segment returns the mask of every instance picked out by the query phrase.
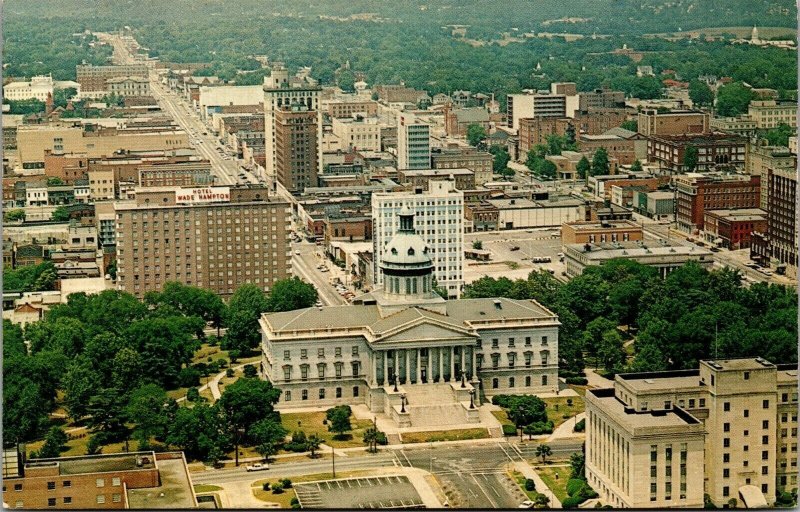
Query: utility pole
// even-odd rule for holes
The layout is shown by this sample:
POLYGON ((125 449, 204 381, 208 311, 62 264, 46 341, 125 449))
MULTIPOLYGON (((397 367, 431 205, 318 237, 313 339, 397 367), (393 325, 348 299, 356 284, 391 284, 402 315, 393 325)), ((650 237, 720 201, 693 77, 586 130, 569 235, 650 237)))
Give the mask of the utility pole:
POLYGON ((333 446, 331 446, 332 452, 332 475, 334 479, 336 478, 335 467, 335 450, 333 446))

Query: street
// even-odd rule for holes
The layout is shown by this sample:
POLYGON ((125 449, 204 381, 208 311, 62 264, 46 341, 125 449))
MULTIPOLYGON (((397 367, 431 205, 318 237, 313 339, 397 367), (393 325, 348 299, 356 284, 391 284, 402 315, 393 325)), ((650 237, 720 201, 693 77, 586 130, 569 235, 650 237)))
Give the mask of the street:
MULTIPOLYGON (((316 254, 317 245, 309 243, 296 243, 292 245, 293 254, 292 266, 294 275, 295 275, 312 284, 316 289, 322 303, 327 306, 334 306, 347 304, 347 302, 335 289, 330 283, 331 272, 324 273, 316 268, 322 261, 316 254), (300 251, 299 255, 294 251, 300 251)), ((326 262, 329 268, 333 265, 331 262, 326 262)))

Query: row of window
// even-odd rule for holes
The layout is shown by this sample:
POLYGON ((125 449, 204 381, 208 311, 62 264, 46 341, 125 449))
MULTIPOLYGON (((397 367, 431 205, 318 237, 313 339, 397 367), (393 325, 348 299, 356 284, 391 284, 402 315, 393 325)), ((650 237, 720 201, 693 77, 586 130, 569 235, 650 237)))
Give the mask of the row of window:
MULTIPOLYGON (((498 389, 500 386, 500 378, 492 378, 492 389, 498 389)), ((516 387, 516 381, 515 377, 508 377, 508 387, 512 388, 516 387)), ((532 380, 531 376, 525 376, 525 382, 524 387, 532 387, 532 380)), ((548 375, 541 375, 541 386, 548 386, 548 375)))
MULTIPOLYGON (((319 400, 326 399, 326 388, 319 388, 318 393, 319 400)), ((359 386, 352 386, 352 397, 356 398, 359 397, 360 390, 359 386)), ((285 390, 283 397, 284 401, 292 401, 292 394, 290 390, 285 390)), ((309 389, 301 389, 301 400, 308 400, 309 392, 308 394, 309 389)), ((337 387, 335 390, 335 398, 343 398, 343 388, 337 387)))
MULTIPOLYGON (((321 347, 317 349, 317 358, 325 358, 325 348, 321 347)), ((342 357, 342 347, 334 347, 334 357, 342 357)), ((351 347, 351 356, 359 356, 359 348, 357 345, 351 347)), ((308 359, 308 349, 300 349, 300 355, 301 359, 308 359)), ((284 350, 284 360, 291 360, 291 350, 284 350)))
MULTIPOLYGON (((512 337, 508 337, 508 347, 511 348, 515 347, 516 338, 512 337)), ((491 348, 499 348, 499 338, 493 338, 491 341, 491 348)), ((524 338, 524 346, 532 346, 532 337, 528 336, 524 338)), ((541 344, 546 346, 548 343, 548 336, 541 336, 541 344)), ((477 343, 477 348, 482 348, 483 340, 478 338, 477 343)))
MULTIPOLYGON (((326 373, 326 363, 319 363, 317 366, 319 379, 325 379, 326 373)), ((334 364, 336 378, 342 378, 344 363, 338 362, 334 364)), ((360 374, 360 362, 352 362, 352 378, 358 378, 360 374)), ((309 364, 304 364, 300 366, 302 380, 308 380, 309 376, 309 364)), ((287 382, 291 380, 292 368, 291 364, 283 366, 284 378, 287 382)))

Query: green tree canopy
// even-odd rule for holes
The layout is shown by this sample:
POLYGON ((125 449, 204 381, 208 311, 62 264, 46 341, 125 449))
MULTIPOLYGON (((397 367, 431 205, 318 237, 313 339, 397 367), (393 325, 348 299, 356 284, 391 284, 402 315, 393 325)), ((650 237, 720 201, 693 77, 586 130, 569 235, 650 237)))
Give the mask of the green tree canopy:
POLYGON ((610 166, 608 154, 605 148, 600 147, 596 150, 592 158, 591 173, 593 176, 600 175, 605 175, 609 174, 610 170, 610 166))
POLYGON ((277 415, 273 409, 280 396, 280 390, 274 388, 270 382, 256 379, 240 379, 226 387, 218 402, 220 409, 231 426, 235 429, 243 428, 247 430, 254 424, 264 419, 277 419, 277 415))
POLYGON ((728 117, 733 117, 747 112, 748 107, 753 95, 751 89, 740 82, 734 82, 720 87, 717 93, 716 112, 719 116, 728 117))
POLYGON ((313 285, 309 284, 297 277, 277 281, 273 286, 270 292, 267 302, 267 307, 269 311, 276 312, 288 311, 305 308, 313 306, 318 297, 316 290, 313 285))
POLYGON ((714 98, 713 92, 707 84, 698 80, 692 80, 689 84, 689 96, 693 104, 697 106, 709 106, 713 104, 714 98))
POLYGON ((468 143, 472 146, 477 147, 480 143, 486 139, 487 133, 485 129, 482 125, 476 124, 470 124, 467 128, 467 132, 466 134, 468 143))

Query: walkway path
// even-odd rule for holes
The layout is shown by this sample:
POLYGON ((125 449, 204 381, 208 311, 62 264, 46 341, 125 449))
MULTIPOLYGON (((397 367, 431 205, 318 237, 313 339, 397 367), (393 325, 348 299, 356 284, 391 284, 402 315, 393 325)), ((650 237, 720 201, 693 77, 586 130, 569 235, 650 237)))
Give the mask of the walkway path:
MULTIPOLYGON (((218 400, 221 396, 219 385, 221 379, 225 377, 227 373, 227 369, 219 373, 211 380, 198 388, 198 392, 202 392, 206 389, 210 389, 214 401, 218 400)), ((240 364, 231 368, 235 371, 240 369, 250 364, 254 364, 254 362, 240 364)), ((180 402, 186 400, 186 396, 176 399, 176 402, 180 402)))
POLYGON ((613 381, 609 379, 603 377, 597 373, 594 369, 586 368, 584 371, 590 387, 599 388, 606 388, 613 387, 613 381))
POLYGON ((549 504, 549 508, 562 508, 561 502, 560 502, 534 469, 526 462, 518 461, 514 463, 514 468, 522 474, 525 478, 529 478, 533 480, 535 484, 536 491, 548 497, 550 501, 549 504))
POLYGON ((547 439, 548 442, 556 439, 576 437, 580 437, 584 436, 584 432, 574 432, 574 428, 577 423, 578 422, 585 418, 585 413, 580 413, 577 415, 568 419, 558 427, 554 431, 547 439))

